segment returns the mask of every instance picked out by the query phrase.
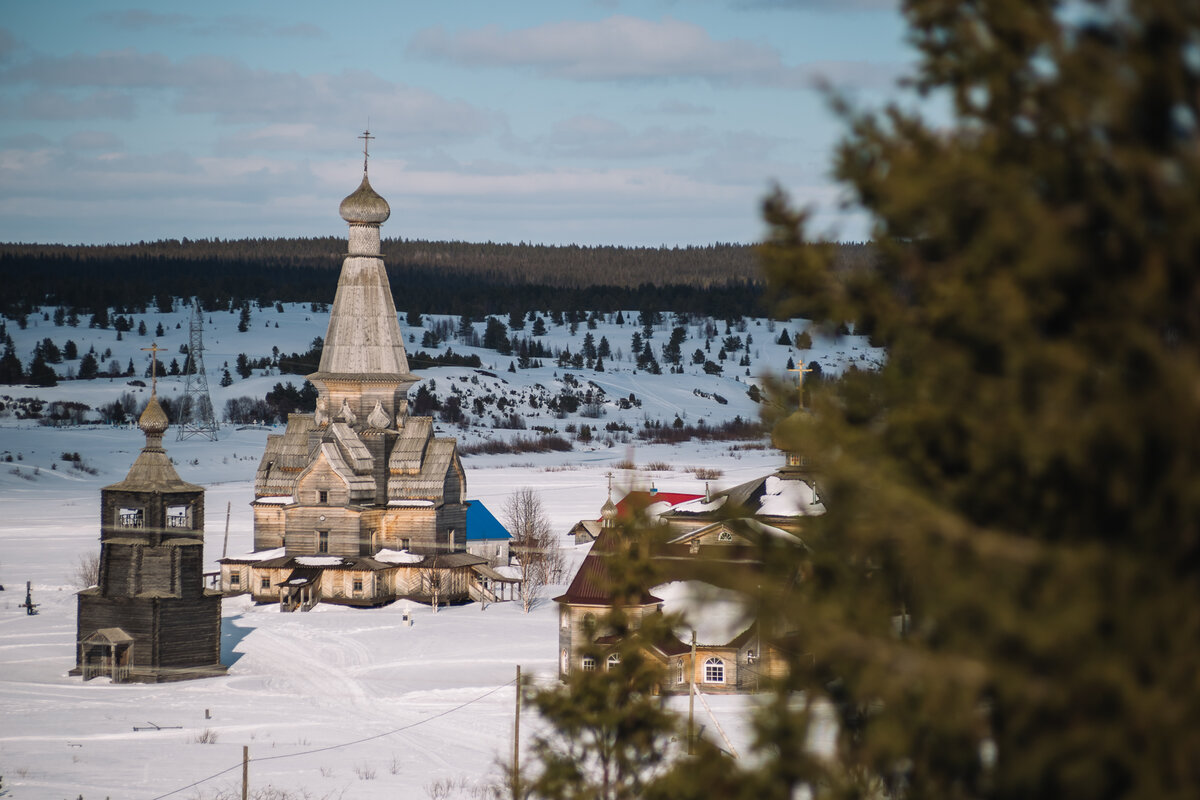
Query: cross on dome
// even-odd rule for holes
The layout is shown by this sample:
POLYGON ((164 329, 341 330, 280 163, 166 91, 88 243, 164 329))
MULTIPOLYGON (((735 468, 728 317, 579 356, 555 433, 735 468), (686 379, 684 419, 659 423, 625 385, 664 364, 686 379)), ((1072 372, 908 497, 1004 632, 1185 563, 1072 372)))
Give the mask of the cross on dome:
POLYGON ((369 128, 365 130, 363 134, 357 137, 364 140, 364 175, 366 175, 368 170, 367 169, 369 154, 369 141, 377 137, 370 135, 369 128))
POLYGON ((152 394, 156 394, 156 367, 158 362, 157 357, 157 352, 166 352, 166 350, 162 348, 158 348, 156 343, 152 343, 150 347, 140 349, 144 351, 151 352, 152 356, 151 366, 152 388, 152 394))

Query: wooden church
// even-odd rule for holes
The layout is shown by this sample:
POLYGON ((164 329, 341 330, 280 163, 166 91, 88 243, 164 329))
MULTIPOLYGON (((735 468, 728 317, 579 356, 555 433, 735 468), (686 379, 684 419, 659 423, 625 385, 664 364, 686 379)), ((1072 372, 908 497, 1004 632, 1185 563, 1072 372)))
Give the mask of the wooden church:
POLYGON ((411 373, 380 247, 380 225, 390 217, 390 205, 369 185, 365 147, 361 185, 340 203, 340 214, 349 226, 349 249, 342 265, 318 371, 307 376, 319 392, 315 414, 290 414, 284 434, 269 436, 255 481, 253 554, 221 560, 222 589, 228 593, 248 592, 259 602, 279 601, 282 610, 307 610, 318 602, 375 606, 402 597, 464 601, 482 588, 487 559, 467 552, 466 480, 455 439, 434 436, 432 417, 409 417, 406 391, 420 379, 411 373))
POLYGON ((203 587, 204 489, 181 480, 161 444, 168 421, 154 391, 138 423, 147 441, 124 480, 101 489, 101 553, 98 585, 78 593, 77 662, 71 673, 87 679, 104 676, 116 682, 162 682, 225 675, 226 667, 220 663, 221 594, 203 587))

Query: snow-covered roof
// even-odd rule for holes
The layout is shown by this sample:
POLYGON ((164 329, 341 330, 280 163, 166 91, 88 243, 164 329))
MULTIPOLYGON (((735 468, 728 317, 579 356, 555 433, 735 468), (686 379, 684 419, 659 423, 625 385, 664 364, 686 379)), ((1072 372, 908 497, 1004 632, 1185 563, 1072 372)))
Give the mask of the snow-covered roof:
POLYGON ((662 599, 664 613, 681 613, 686 621, 675 633, 683 641, 690 641, 690 630, 696 630, 697 643, 708 645, 725 645, 749 628, 754 620, 747 612, 747 597, 741 593, 716 587, 705 582, 693 581, 674 581, 653 587, 652 593, 662 599))
POLYGON ((815 493, 809 484, 801 480, 785 480, 775 475, 766 478, 758 510, 758 515, 783 517, 794 516, 809 516, 823 514, 825 510, 823 505, 818 501, 815 493))
POLYGON ((296 563, 305 566, 339 566, 344 563, 342 557, 338 556, 297 556, 295 559, 296 563))
POLYGON ((385 548, 380 550, 372 556, 373 559, 380 562, 392 564, 411 564, 418 563, 424 560, 424 556, 412 553, 406 550, 394 550, 385 548))
POLYGON ((430 507, 434 505, 434 502, 430 500, 388 500, 388 506, 393 507, 430 507))
POLYGON ((267 505, 285 505, 294 503, 295 501, 294 497, 290 495, 286 496, 268 496, 256 498, 254 502, 267 505))
POLYGON ((248 554, 231 557, 230 560, 243 561, 251 561, 258 562, 283 557, 285 554, 285 547, 279 547, 273 549, 253 552, 248 554))

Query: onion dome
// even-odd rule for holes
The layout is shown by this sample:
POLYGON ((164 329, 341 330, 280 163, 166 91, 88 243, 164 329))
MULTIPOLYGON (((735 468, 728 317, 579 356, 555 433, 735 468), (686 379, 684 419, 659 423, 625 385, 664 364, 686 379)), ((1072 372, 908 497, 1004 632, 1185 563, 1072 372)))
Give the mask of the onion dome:
POLYGON ((349 223, 370 224, 379 224, 384 222, 390 217, 390 208, 386 200, 373 190, 365 173, 357 190, 345 198, 340 204, 339 211, 342 218, 349 223))
POLYGON ((614 504, 610 495, 601 508, 602 527, 612 527, 615 523, 618 514, 618 510, 616 504, 614 504))
POLYGON ((139 427, 147 437, 155 436, 161 437, 169 425, 168 418, 157 399, 156 394, 153 394, 139 419, 139 427))

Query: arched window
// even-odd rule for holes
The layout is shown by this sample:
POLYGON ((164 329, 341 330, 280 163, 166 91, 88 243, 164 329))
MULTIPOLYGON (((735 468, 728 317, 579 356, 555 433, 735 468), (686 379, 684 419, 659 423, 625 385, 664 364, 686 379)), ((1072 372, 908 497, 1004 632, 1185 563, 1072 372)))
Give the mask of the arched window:
POLYGON ((606 669, 611 670, 620 663, 621 659, 619 653, 611 653, 606 660, 606 669))
POLYGON ((583 656, 581 662, 581 666, 584 671, 596 671, 597 663, 595 658, 591 656, 583 656))
POLYGON ((565 649, 561 651, 561 658, 560 662, 561 668, 562 673, 566 674, 569 670, 569 652, 565 649))
POLYGON ((704 675, 704 679, 706 683, 725 683, 725 675, 724 664, 721 659, 714 657, 706 660, 704 666, 705 670, 704 675))

